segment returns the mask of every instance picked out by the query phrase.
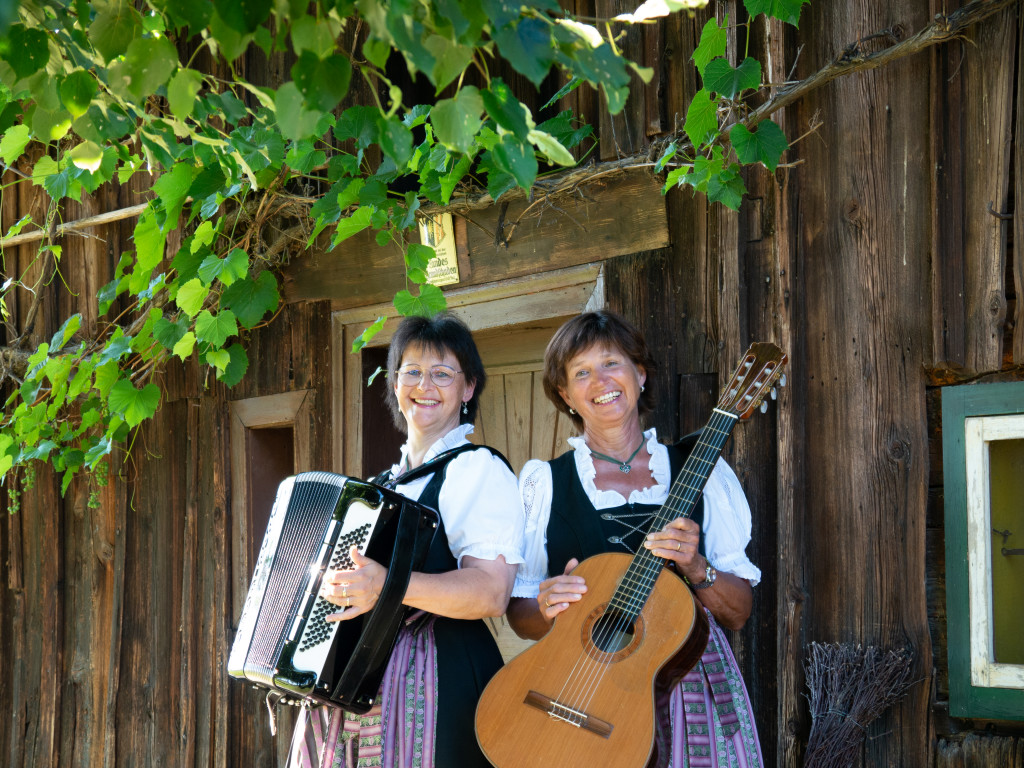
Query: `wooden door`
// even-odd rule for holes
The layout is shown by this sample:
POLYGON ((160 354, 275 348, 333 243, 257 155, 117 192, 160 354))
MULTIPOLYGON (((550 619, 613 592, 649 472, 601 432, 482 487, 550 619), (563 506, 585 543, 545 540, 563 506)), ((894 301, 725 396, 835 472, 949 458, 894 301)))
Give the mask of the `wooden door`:
POLYGON ((569 449, 566 438, 573 434, 573 426, 568 417, 558 411, 545 395, 542 383, 544 350, 553 333, 568 318, 550 318, 536 323, 478 332, 474 336, 488 375, 486 387, 480 401, 480 410, 471 440, 478 444, 485 443, 502 452, 509 459, 517 475, 529 458, 548 460, 569 449))
MULTIPOLYGON (((568 318, 552 318, 534 323, 473 333, 487 372, 487 383, 480 401, 480 409, 471 440, 478 444, 486 443, 500 451, 507 457, 518 475, 526 461, 532 458, 548 460, 568 449, 566 438, 574 433, 572 424, 568 417, 558 411, 545 395, 542 384, 544 351, 553 333, 568 318)), ((505 617, 487 620, 506 661, 533 643, 518 638, 509 626, 505 617)))

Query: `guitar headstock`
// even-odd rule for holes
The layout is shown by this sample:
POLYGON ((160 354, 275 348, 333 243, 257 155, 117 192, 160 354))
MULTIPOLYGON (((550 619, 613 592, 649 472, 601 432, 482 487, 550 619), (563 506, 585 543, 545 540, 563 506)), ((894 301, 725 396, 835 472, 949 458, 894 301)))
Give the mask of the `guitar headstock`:
POLYGON ((749 418, 760 405, 765 411, 764 398, 770 394, 774 397, 774 387, 777 381, 781 387, 785 384, 783 368, 789 357, 775 344, 766 342, 755 342, 750 346, 732 375, 718 403, 717 408, 733 415, 742 420, 749 418))

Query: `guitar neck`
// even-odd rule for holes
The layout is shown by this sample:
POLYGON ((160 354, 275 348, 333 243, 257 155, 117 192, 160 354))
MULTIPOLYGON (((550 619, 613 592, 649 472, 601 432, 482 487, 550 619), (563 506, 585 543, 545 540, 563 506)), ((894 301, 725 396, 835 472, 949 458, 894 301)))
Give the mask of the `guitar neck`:
MULTIPOLYGON (((695 446, 672 485, 667 499, 653 519, 649 531, 659 531, 672 520, 681 517, 690 517, 737 421, 736 416, 716 408, 708 422, 703 429, 695 446)), ((665 563, 664 559, 656 556, 645 548, 641 547, 634 557, 611 601, 610 607, 630 613, 639 613, 665 563)))

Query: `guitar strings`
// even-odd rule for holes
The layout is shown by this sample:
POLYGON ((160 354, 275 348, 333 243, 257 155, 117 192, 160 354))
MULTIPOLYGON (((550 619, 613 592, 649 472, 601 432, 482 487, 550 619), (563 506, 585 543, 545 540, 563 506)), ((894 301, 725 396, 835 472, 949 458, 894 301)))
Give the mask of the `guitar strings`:
MULTIPOLYGON (((654 583, 664 567, 665 559, 656 556, 648 550, 642 548, 636 555, 617 586, 606 611, 616 610, 618 614, 615 621, 602 624, 593 637, 595 654, 588 653, 586 647, 568 676, 556 702, 580 712, 586 711, 610 666, 610 661, 619 650, 602 651, 613 637, 621 634, 635 621, 647 600, 654 583)), ((650 531, 659 529, 672 519, 667 513, 686 508, 686 517, 690 514, 703 488, 703 483, 691 485, 689 481, 702 475, 695 468, 703 464, 709 477, 734 424, 723 430, 724 422, 735 421, 735 417, 716 409, 703 431, 695 447, 679 475, 672 484, 667 500, 650 526, 650 531), (720 445, 716 445, 709 438, 719 437, 720 445)))

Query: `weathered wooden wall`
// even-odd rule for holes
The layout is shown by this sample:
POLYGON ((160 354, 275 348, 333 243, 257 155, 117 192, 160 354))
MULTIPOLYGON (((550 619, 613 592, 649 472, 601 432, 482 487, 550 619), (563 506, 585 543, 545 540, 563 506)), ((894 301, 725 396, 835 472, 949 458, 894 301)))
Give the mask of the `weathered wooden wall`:
MULTIPOLYGON (((652 420, 667 439, 700 426, 722 382, 750 340, 773 339, 790 353, 789 384, 772 410, 738 429, 728 451, 756 511, 750 556, 764 571, 750 622, 732 638, 754 701, 767 764, 799 767, 809 727, 801 665, 806 642, 838 640, 912 646, 918 683, 904 702, 868 729, 864 766, 1020 766, 1024 749, 1018 726, 948 718, 945 655, 940 425, 928 369, 950 362, 981 373, 1024 362, 1021 286, 1024 215, 1005 223, 987 211, 1007 212, 1024 194, 1020 110, 1012 106, 1024 87, 1018 14, 1012 10, 972 31, 969 40, 832 83, 776 118, 792 140, 804 133, 816 113, 823 126, 791 149, 777 175, 748 173, 749 198, 737 215, 679 190, 666 197, 668 243, 640 243, 605 262, 606 300, 640 325, 662 364, 652 382, 661 396, 652 420)), ((274 323, 249 337, 250 373, 230 394, 191 366, 171 366, 164 374, 165 404, 90 507, 90 487, 78 482, 62 500, 56 478, 41 470, 16 515, 0 515, 0 555, 6 582, 0 597, 0 759, 12 766, 175 764, 185 766, 273 765, 281 746, 267 735, 262 700, 223 673, 233 627, 231 488, 228 401, 306 389, 313 393, 305 450, 324 467, 331 462, 330 308, 355 301, 342 288, 319 301, 291 303, 274 323)), ((626 38, 627 49, 657 75, 620 118, 601 118, 593 92, 579 88, 564 100, 601 127, 600 158, 635 151, 680 122, 697 83, 688 61, 708 13, 743 21, 743 3, 729 0, 691 19, 682 14, 626 38)), ((898 35, 925 25, 945 4, 862 1, 806 5, 799 30, 777 23, 751 29, 750 47, 772 82, 809 75, 850 43, 891 27, 898 35)), ((101 239, 65 238, 62 274, 83 297, 108 280, 134 223, 98 231, 101 239)), ((40 196, 22 184, 0 199, 0 229, 40 206, 40 196)), ((64 212, 68 219, 135 203, 134 190, 111 188, 64 212)), ((35 336, 48 339, 65 313, 79 310, 94 328, 96 307, 42 302, 35 336)), ((582 15, 632 8, 630 3, 582 0, 573 5, 582 15)), ((248 65, 274 83, 286 63, 255 58, 248 65)), ((5 268, 31 269, 32 252, 5 252, 5 268)), ((500 280, 500 264, 492 260, 480 274, 500 280)), ((563 248, 556 266, 581 263, 563 248)), ((747 47, 738 31, 729 43, 733 52, 747 47)), ((538 106, 554 89, 547 86, 534 94, 538 106)), ((525 272, 545 267, 540 253, 525 272)))

